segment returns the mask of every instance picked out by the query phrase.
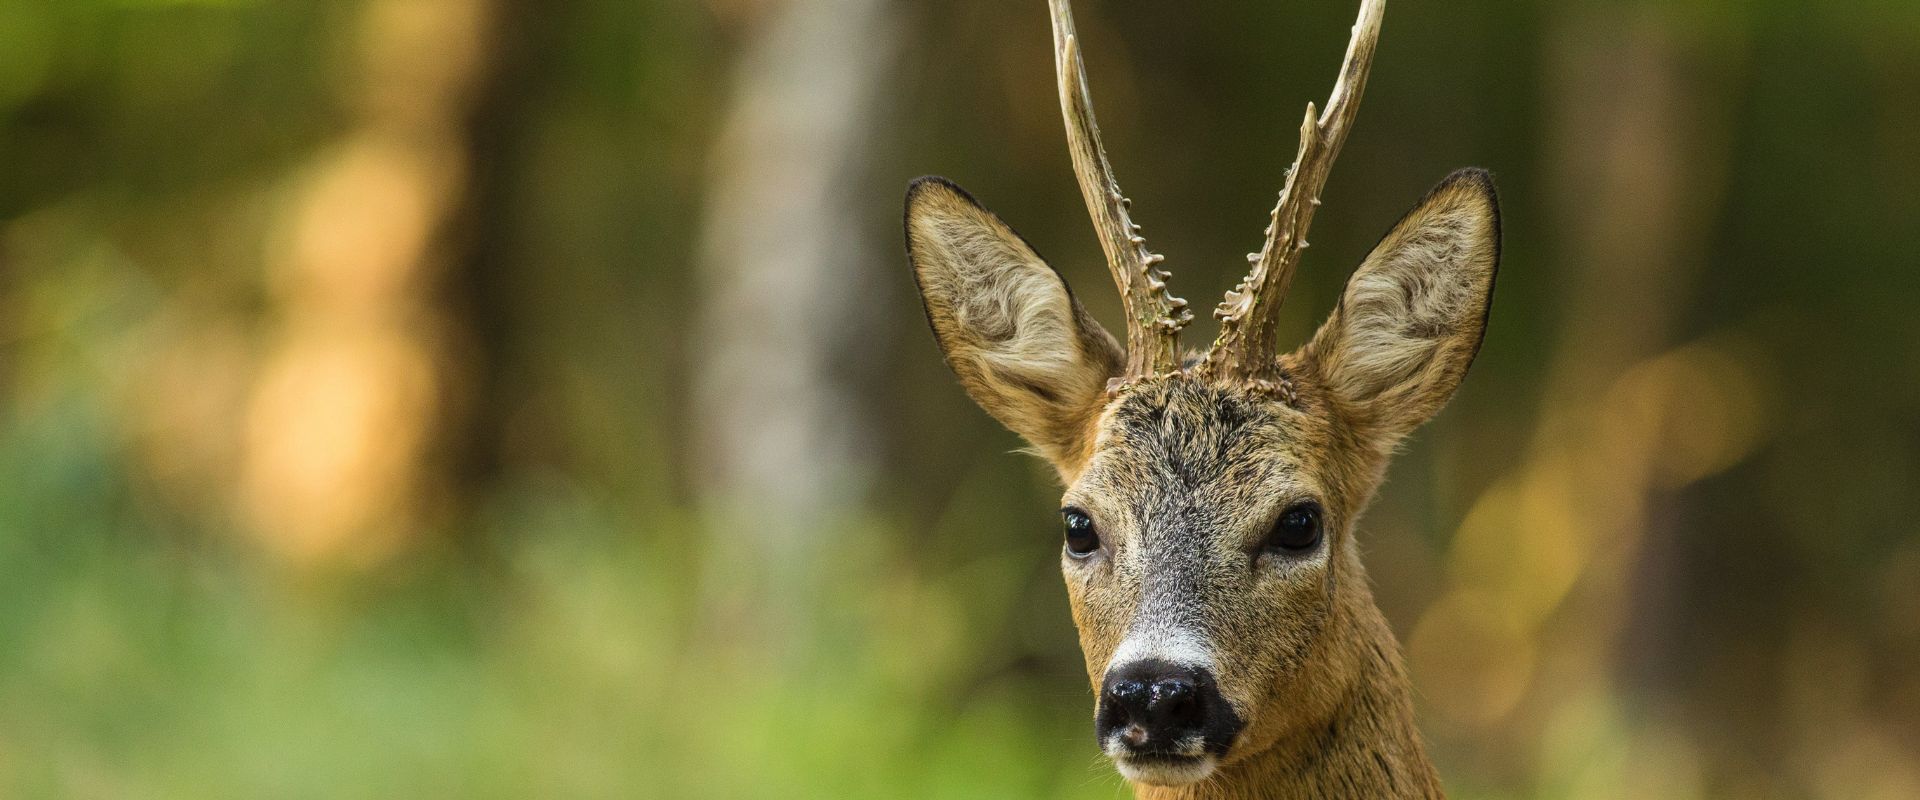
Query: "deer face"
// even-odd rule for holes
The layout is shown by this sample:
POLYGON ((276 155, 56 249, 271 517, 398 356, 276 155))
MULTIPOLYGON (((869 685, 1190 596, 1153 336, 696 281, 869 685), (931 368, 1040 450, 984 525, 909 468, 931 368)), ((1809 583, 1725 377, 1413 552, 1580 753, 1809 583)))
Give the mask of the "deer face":
POLYGON ((1064 483, 1062 566, 1096 701, 1096 734, 1102 750, 1132 780, 1173 786, 1207 778, 1217 766, 1268 750, 1289 735, 1311 735, 1351 695, 1366 662, 1389 661, 1362 643, 1392 640, 1354 635, 1362 626, 1379 625, 1354 543, 1353 524, 1371 497, 1393 446, 1446 403, 1464 375, 1482 339, 1498 259, 1499 215, 1491 181, 1483 171, 1465 170, 1448 177, 1387 233, 1350 279, 1337 308, 1308 344, 1287 355, 1276 351, 1274 316, 1301 256, 1319 192, 1353 119, 1380 29, 1384 0, 1363 0, 1345 62, 1323 115, 1309 106, 1298 155, 1250 274, 1220 305, 1221 333, 1205 355, 1182 361, 1176 338, 1191 319, 1132 220, 1101 148, 1068 0, 1051 0, 1057 75, 1075 173, 1128 316, 1125 349, 1082 309, 1059 276, 1017 234, 952 184, 933 177, 914 182, 907 201, 906 238, 925 309, 949 364, 973 399, 1052 462, 1064 483))
POLYGON ((971 397, 1053 463, 1063 482, 1061 563, 1092 686, 1099 746, 1130 779, 1157 784, 1190 783, 1312 724, 1343 696, 1356 656, 1340 647, 1359 610, 1372 607, 1352 532, 1396 443, 1444 404, 1463 376, 1481 341, 1497 262, 1498 218, 1491 183, 1481 171, 1451 175, 1392 229, 1352 277, 1338 307, 1309 344, 1268 364, 1261 378, 1206 373, 1203 361, 1160 375, 1126 377, 1126 353, 1076 302, 1062 280, 1018 235, 955 186, 938 179, 916 181, 908 199, 908 244, 926 309, 943 351, 971 397))
POLYGON ((1093 455, 1063 496, 1067 541, 1061 560, 1090 676, 1097 692, 1096 734, 1101 747, 1130 779, 1174 784, 1202 776, 1220 759, 1248 750, 1242 734, 1268 739, 1303 695, 1317 691, 1306 668, 1334 616, 1340 562, 1332 556, 1349 541, 1347 523, 1357 510, 1354 455, 1339 448, 1325 402, 1302 398, 1297 381, 1292 403, 1258 393, 1176 378, 1135 387, 1111 405, 1098 426, 1093 455))

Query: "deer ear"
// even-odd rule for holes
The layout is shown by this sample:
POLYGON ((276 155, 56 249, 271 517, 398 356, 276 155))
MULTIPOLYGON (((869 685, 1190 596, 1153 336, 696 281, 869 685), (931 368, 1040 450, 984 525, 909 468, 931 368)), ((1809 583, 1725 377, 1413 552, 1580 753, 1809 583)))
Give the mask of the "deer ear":
POLYGON ((1482 342, 1499 260, 1500 234, 1497 198, 1490 176, 1480 169, 1456 171, 1437 186, 1391 229, 1349 280, 1338 306, 1309 344, 1307 358, 1323 382, 1360 425, 1374 429, 1390 441, 1400 438, 1432 416, 1447 402, 1466 373, 1482 342))
POLYGON ((1094 418, 1103 404, 1105 385, 1124 367, 1124 353, 1113 337, 1097 324, 1075 300, 1062 278, 1014 231, 957 186, 939 177, 916 179, 907 195, 905 228, 909 254, 929 321, 947 361, 971 397, 987 412, 1023 438, 1065 475, 1075 472, 1089 454, 1094 418))

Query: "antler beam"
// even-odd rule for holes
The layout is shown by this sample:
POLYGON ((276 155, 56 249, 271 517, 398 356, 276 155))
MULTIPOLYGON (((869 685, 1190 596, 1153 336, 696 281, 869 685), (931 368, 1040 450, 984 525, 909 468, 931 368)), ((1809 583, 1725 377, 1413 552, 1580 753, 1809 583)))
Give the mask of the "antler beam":
POLYGON ((1340 73, 1322 114, 1309 102, 1301 131, 1299 149, 1271 218, 1262 252, 1248 255, 1253 270, 1221 303, 1214 313, 1221 321, 1221 332, 1198 369, 1204 373, 1260 380, 1273 377, 1278 368, 1276 324, 1278 313, 1307 242, 1306 235, 1330 169, 1351 128, 1375 52, 1384 10, 1384 0, 1363 0, 1340 73))
POLYGON ((1130 201, 1123 197, 1101 144, 1069 0, 1050 0, 1056 67, 1061 104, 1074 171, 1110 269, 1121 294, 1128 319, 1127 332, 1128 363, 1124 381, 1178 370, 1178 333, 1193 317, 1185 301, 1169 294, 1165 286, 1170 274, 1156 267, 1165 258, 1148 250, 1139 227, 1129 217, 1130 201))

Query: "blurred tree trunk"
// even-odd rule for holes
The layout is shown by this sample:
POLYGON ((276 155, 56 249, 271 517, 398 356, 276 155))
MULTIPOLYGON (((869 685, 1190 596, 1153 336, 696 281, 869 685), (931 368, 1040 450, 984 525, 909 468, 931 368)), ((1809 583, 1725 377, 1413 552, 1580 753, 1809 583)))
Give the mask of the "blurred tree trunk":
POLYGON ((276 328, 246 406, 238 503, 244 525, 270 549, 296 562, 367 562, 376 560, 435 524, 446 509, 450 491, 442 459, 465 393, 456 357, 470 328, 440 297, 449 272, 462 253, 454 244, 468 179, 467 121, 488 62, 491 0, 371 0, 359 10, 340 96, 351 126, 309 165, 281 221, 285 239, 270 258, 268 318, 276 328))
MULTIPOLYGON (((698 266, 703 305, 693 342, 698 453, 697 489, 715 522, 710 591, 730 596, 749 587, 779 595, 802 584, 833 524, 864 498, 874 465, 860 399, 836 371, 874 328, 868 288, 879 279, 853 196, 881 106, 883 82, 896 39, 890 0, 790 0, 765 4, 745 22, 750 33, 733 76, 724 126, 712 151, 698 266)), ((778 615, 795 604, 757 610, 778 615)))

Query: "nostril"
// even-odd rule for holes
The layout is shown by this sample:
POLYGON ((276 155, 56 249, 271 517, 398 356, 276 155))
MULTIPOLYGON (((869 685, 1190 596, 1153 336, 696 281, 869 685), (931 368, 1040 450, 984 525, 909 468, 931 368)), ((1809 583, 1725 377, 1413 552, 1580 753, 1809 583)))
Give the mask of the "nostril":
POLYGON ((1147 709, 1154 718, 1164 724, 1181 725, 1196 721, 1200 715, 1195 686, 1189 681, 1178 678, 1167 678, 1155 682, 1150 688, 1147 709))
POLYGON ((1108 699, 1121 709, 1133 714, 1148 710, 1151 704, 1151 690, 1142 682, 1134 680, 1120 680, 1112 683, 1107 690, 1108 699))
POLYGON ((1186 681, 1177 679, 1166 679, 1155 682, 1150 690, 1150 707, 1156 708, 1178 704, 1191 699, 1193 692, 1193 685, 1186 681))

